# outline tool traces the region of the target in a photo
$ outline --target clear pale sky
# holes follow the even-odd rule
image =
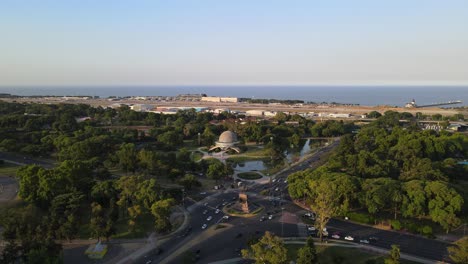
[[[0,5],[0,85],[189,85],[212,84],[434,84],[468,84],[468,0],[439,0],[306,0],[302,1],[248,0],[153,0],[149,1],[131,0],[28,0],[1,0]]]

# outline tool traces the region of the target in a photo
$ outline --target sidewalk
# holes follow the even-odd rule
[[[184,222],[174,231],[169,234],[157,237],[155,232],[151,233],[149,237],[147,238],[145,246],[133,252],[124,258],[116,262],[110,260],[109,264],[113,263],[122,264],[133,263],[137,260],[143,257],[149,253],[154,249],[164,240],[172,236],[182,230],[186,228],[188,224],[189,215],[188,211],[184,208],[178,207],[183,211],[184,217]]]

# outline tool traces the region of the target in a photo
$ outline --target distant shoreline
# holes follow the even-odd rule
[[[329,85],[325,86],[271,85],[241,86],[229,85],[219,86],[209,85],[207,86],[35,86],[0,86],[0,93],[6,93],[24,96],[97,96],[104,98],[111,96],[121,97],[130,96],[175,96],[179,94],[206,94],[210,96],[223,96],[243,98],[291,100],[297,99],[316,103],[325,102],[329,103],[334,102],[342,104],[355,104],[373,106],[381,105],[398,106],[403,106],[414,98],[418,104],[428,104],[445,101],[460,100],[464,103],[456,106],[468,106],[468,86],[387,86],[355,85],[341,86]]]

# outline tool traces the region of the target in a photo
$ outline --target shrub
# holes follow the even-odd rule
[[[401,224],[399,220],[393,220],[392,219],[391,224],[392,229],[396,230],[400,230],[401,228]]]
[[[433,236],[433,231],[431,226],[426,225],[421,228],[421,233],[426,236],[430,238],[431,237]]]

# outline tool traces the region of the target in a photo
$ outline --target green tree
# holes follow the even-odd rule
[[[137,218],[142,214],[142,209],[140,205],[137,204],[127,208],[129,217],[130,217],[128,221],[129,230],[130,232],[134,232],[136,225]],[[104,229],[105,231],[105,227],[104,225]]]
[[[116,153],[116,155],[118,159],[119,166],[126,172],[135,172],[135,171],[137,167],[137,152],[134,144],[130,143],[126,143],[128,144],[122,144],[120,148]]]
[[[22,167],[18,169],[17,173],[17,177],[19,180],[19,195],[24,201],[37,204],[40,199],[38,194],[39,178],[39,173],[45,169],[37,165],[28,165]]]
[[[282,264],[287,262],[287,250],[284,246],[283,241],[278,237],[267,231],[264,236],[260,239],[258,243],[251,245],[249,249],[244,249],[241,251],[243,258],[249,258],[255,260],[255,264]]]
[[[178,181],[179,184],[183,186],[186,190],[190,190],[195,187],[200,187],[201,185],[201,183],[194,175],[190,174],[186,174],[183,178]]]
[[[296,263],[299,264],[311,264],[318,263],[317,255],[315,246],[314,241],[312,237],[308,237],[307,240],[306,245],[298,250]]]
[[[157,231],[160,232],[169,231],[172,227],[170,220],[171,207],[175,204],[175,200],[171,198],[167,199],[166,199],[155,202],[151,207],[151,211],[154,216],[155,216],[155,226]]]
[[[94,201],[91,205],[91,210],[90,227],[92,231],[92,233],[99,241],[101,237],[102,237],[106,235],[106,223],[104,211],[103,207],[99,204],[95,202]]]
[[[371,118],[378,118],[382,116],[379,112],[375,111],[372,111],[366,115],[368,116],[366,117]]]
[[[397,245],[392,245],[390,250],[389,255],[385,260],[385,264],[399,264],[400,262],[400,247]]]
[[[311,190],[310,194],[309,199],[311,210],[316,213],[316,220],[315,224],[318,230],[321,242],[323,239],[323,235],[322,231],[326,226],[331,217],[337,213],[340,209],[339,196],[335,194],[339,193],[337,185],[332,182],[327,178],[323,178],[315,181],[309,181],[309,190]]]
[[[152,204],[158,200],[161,193],[161,189],[159,185],[157,184],[155,179],[148,179],[150,180],[146,180],[142,181],[138,184],[137,191],[135,194],[135,197],[138,203],[142,205],[147,209],[149,210],[151,208]]]
[[[213,159],[208,167],[206,174],[208,178],[215,180],[217,180],[221,179],[221,177],[225,175],[225,168],[224,164],[220,161],[215,159]]]
[[[156,160],[156,156],[154,152],[149,150],[140,150],[137,155],[138,163],[139,167],[146,173],[148,174],[154,172],[156,169],[156,164],[157,164]]]
[[[424,181],[416,180],[403,183],[402,187],[404,193],[402,203],[402,209],[401,209],[403,217],[416,217],[420,218],[426,214],[427,208],[426,194],[424,189],[425,185]]]
[[[447,233],[453,228],[459,225],[461,221],[457,216],[456,213],[460,211],[463,204],[463,198],[453,189],[448,187],[445,183],[436,181],[432,182],[428,182],[425,188],[426,195],[428,200],[428,206],[429,214],[434,222],[438,223],[445,229]]]
[[[202,137],[204,145],[208,147],[212,146],[214,144],[216,137],[212,130],[209,126],[206,126],[203,133],[202,132]]]
[[[452,261],[453,261],[457,264],[464,264],[468,263],[468,236],[464,236],[463,238],[455,242],[453,246],[449,247],[448,248],[449,255]]]

